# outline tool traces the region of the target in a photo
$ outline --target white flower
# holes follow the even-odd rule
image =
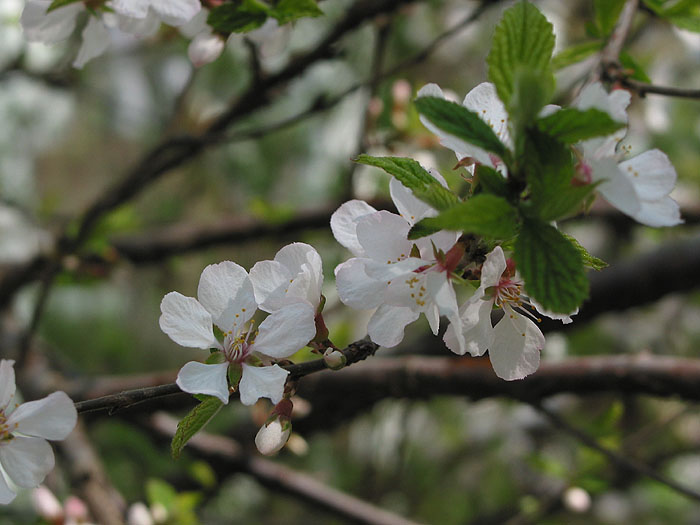
[[[62,440],[74,429],[77,419],[77,413],[71,399],[63,392],[55,392],[42,399],[23,403],[15,408],[14,403],[15,386],[14,361],[2,359],[0,363],[0,466],[0,504],[8,504],[14,499],[15,493],[9,486],[3,473],[18,486],[25,488],[37,487],[54,467],[54,456],[51,447],[46,440]]]
[[[66,39],[71,35],[76,25],[76,16],[86,8],[82,2],[72,3],[46,13],[53,0],[27,0],[20,20],[26,40],[33,42],[42,42],[48,44],[56,43]]]
[[[445,333],[444,340],[448,348],[461,356],[468,351],[473,356],[483,355],[488,348],[491,362],[496,374],[503,379],[510,380],[521,379],[537,370],[540,358],[540,352],[545,342],[544,336],[534,322],[518,311],[525,311],[522,306],[530,302],[522,296],[523,284],[505,258],[503,250],[497,246],[486,258],[481,270],[481,284],[472,297],[460,307],[461,329],[459,325],[451,324]],[[494,306],[502,308],[504,315],[495,326],[491,326],[491,312]]]
[[[270,456],[277,453],[287,442],[291,433],[291,425],[288,420],[284,420],[278,416],[271,421],[263,425],[258,432],[255,438],[255,444],[260,453]]]
[[[259,367],[248,364],[255,354],[263,359],[288,357],[307,344],[316,332],[313,307],[305,302],[292,303],[270,314],[260,325],[258,330],[254,332],[251,320],[257,308],[253,287],[247,272],[240,266],[228,260],[218,264],[207,266],[201,274],[198,289],[198,299],[183,296],[177,292],[168,293],[161,302],[160,327],[173,341],[183,346],[206,349],[215,348],[221,351],[225,362],[217,364],[188,363],[180,370],[176,382],[182,391],[215,396],[227,404],[229,394],[227,371],[230,364],[242,365],[242,376],[238,387],[242,404],[252,405],[261,397],[269,397],[275,404],[281,400],[288,372],[277,365]],[[215,324],[225,335],[223,342],[219,342],[212,331]]]
[[[440,314],[458,321],[456,298],[447,267],[435,257],[435,249],[447,252],[454,246],[459,234],[444,231],[413,241],[407,239],[408,229],[422,218],[437,215],[436,210],[419,200],[397,180],[392,178],[390,185],[392,198],[401,215],[376,210],[364,202],[355,200],[344,203],[331,217],[331,227],[336,239],[356,256],[335,268],[336,283],[341,301],[355,309],[377,308],[368,325],[368,333],[373,342],[386,347],[396,346],[402,341],[405,326],[417,319],[421,312],[425,314],[434,333],[438,331]],[[433,175],[445,186],[445,180],[435,171]]]
[[[583,157],[577,167],[585,183],[602,182],[596,189],[611,205],[643,224],[656,227],[677,225],[683,222],[680,216],[679,206],[669,195],[675,184],[677,176],[675,170],[666,155],[658,149],[649,150],[628,160],[618,163],[620,155],[616,151],[619,143],[627,132],[624,128],[612,135],[584,141],[581,146]],[[607,112],[614,120],[627,123],[626,109],[630,101],[630,94],[623,90],[615,90],[609,95],[598,82],[585,87],[575,105],[582,110],[593,108]]]
[[[200,0],[111,0],[110,5],[115,12],[130,18],[142,19],[149,16],[149,10],[152,10],[161,20],[170,25],[177,26],[184,24],[191,20],[201,9],[201,5]]]
[[[226,40],[222,35],[218,34],[212,33],[210,28],[197,34],[188,46],[188,56],[193,65],[197,68],[214,61],[222,54],[226,44]]]
[[[464,98],[463,106],[478,114],[480,118],[490,126],[504,145],[512,150],[513,146],[508,127],[509,123],[507,112],[503,103],[498,97],[494,85],[485,81],[473,88]],[[436,126],[425,117],[421,116],[420,120],[426,128],[439,137],[442,145],[453,150],[459,159],[471,158],[480,163],[495,168],[503,166],[502,162],[497,156],[446,132]],[[424,86],[417,93],[418,97],[432,97],[445,98],[444,93],[438,85],[432,83]]]
[[[253,284],[256,300],[262,310],[268,312],[273,312],[289,304],[301,301],[308,302],[316,311],[320,302],[323,281],[322,262],[321,257],[313,247],[304,243],[292,243],[279,250],[272,261],[268,260],[257,262],[250,271],[250,278]]]

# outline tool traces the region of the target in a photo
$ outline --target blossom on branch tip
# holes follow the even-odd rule
[[[444,341],[448,348],[459,355],[463,355],[467,352],[474,356],[482,356],[488,349],[490,359],[495,372],[500,378],[508,380],[521,379],[536,371],[539,365],[540,351],[544,346],[545,338],[536,324],[530,317],[535,318],[524,306],[539,306],[523,296],[523,283],[516,273],[511,260],[506,261],[502,248],[497,246],[486,258],[481,271],[481,284],[475,292],[459,309],[461,324],[450,324],[444,336]],[[504,315],[493,327],[491,323],[491,313],[494,307],[502,309]],[[569,316],[553,316],[565,322],[570,321]]]
[[[416,320],[421,312],[425,314],[433,332],[437,334],[440,314],[458,321],[456,296],[450,280],[450,269],[437,259],[437,255],[448,253],[454,247],[459,235],[455,232],[442,231],[415,241],[409,241],[407,237],[409,229],[422,218],[436,215],[437,211],[417,198],[397,180],[392,178],[390,185],[391,195],[400,215],[384,211],[377,211],[363,201],[349,201],[342,205],[331,217],[331,228],[338,242],[350,250],[355,256],[335,268],[337,290],[342,302],[355,309],[376,309],[368,325],[368,333],[373,342],[386,347],[396,346],[403,338],[405,326]],[[430,172],[445,187],[445,180],[436,172]]]
[[[7,483],[6,477],[19,487],[28,488],[37,487],[54,467],[55,460],[51,447],[46,440],[64,440],[70,433],[77,423],[77,412],[71,399],[62,391],[55,392],[44,398],[16,406],[14,399],[16,387],[14,369],[14,361],[2,359],[0,363],[0,467],[0,504],[9,504],[15,497],[15,492]]]
[[[229,391],[227,378],[229,366],[240,366],[242,375],[238,387],[242,404],[252,405],[261,397],[268,397],[275,403],[281,401],[288,372],[275,364],[271,366],[254,366],[256,358],[266,363],[270,360],[288,357],[307,344],[315,335],[314,308],[306,302],[291,303],[273,312],[254,330],[252,318],[257,309],[253,285],[245,269],[230,261],[207,266],[203,271],[198,286],[197,299],[174,292],[167,293],[161,303],[160,327],[174,342],[187,347],[219,350],[223,363],[205,364],[193,361],[185,364],[178,374],[176,382],[184,392],[217,396],[223,403],[228,403]],[[213,333],[214,324],[224,333],[223,341],[219,341]]]
[[[627,152],[623,149],[618,153],[618,147],[627,130],[624,128],[609,136],[586,140],[580,144],[581,159],[577,166],[577,170],[585,183],[600,182],[597,191],[604,199],[624,213],[641,223],[653,227],[672,226],[682,223],[679,206],[669,195],[674,188],[677,177],[676,171],[667,156],[658,149],[646,151],[630,159],[620,162],[620,158]],[[582,110],[593,108],[607,112],[614,120],[627,123],[626,109],[630,102],[630,93],[624,90],[615,90],[608,94],[598,82],[585,87],[575,105]]]

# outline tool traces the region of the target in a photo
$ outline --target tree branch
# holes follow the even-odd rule
[[[234,471],[244,472],[252,476],[262,485],[276,493],[282,492],[309,504],[314,508],[326,510],[337,516],[359,523],[374,525],[416,525],[416,522],[407,519],[328,486],[309,476],[264,458],[246,455],[235,441],[225,437],[212,435],[205,432],[200,432],[188,442],[187,447],[193,454],[204,459],[217,471],[223,475],[228,476]],[[153,415],[149,421],[149,426],[159,434],[168,438],[173,436],[177,426],[177,420],[161,412]]]
[[[630,459],[619,453],[601,445],[597,440],[583,431],[572,425],[555,413],[540,403],[529,403],[550,421],[552,425],[567,433],[586,446],[602,454],[612,463],[619,467],[654,480],[667,486],[678,493],[696,501],[700,501],[700,493],[685,486],[661,474],[647,465]]]

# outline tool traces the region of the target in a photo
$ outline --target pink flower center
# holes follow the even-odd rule
[[[592,183],[592,169],[590,165],[582,160],[577,163],[575,168],[577,176],[572,181],[572,185],[586,185]]]

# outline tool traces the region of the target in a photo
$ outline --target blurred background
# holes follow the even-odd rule
[[[485,62],[493,29],[509,2],[433,1],[405,2],[343,34],[327,56],[267,93],[267,101],[229,127],[226,134],[191,161],[179,164],[102,218],[76,253],[63,258],[35,332],[36,349],[74,385],[94,385],[103,377],[156,373],[165,384],[184,362],[205,356],[172,343],[158,328],[159,302],[171,290],[194,296],[200,272],[208,264],[230,259],[249,269],[257,260],[270,259],[286,243],[303,240],[317,248],[324,261],[325,318],[335,343],[342,347],[364,336],[368,315],[339,304],[332,269],[350,256],[332,237],[328,217],[346,199],[359,198],[389,208],[387,175],[350,162],[358,154],[409,156],[439,170],[454,188],[466,192],[465,169],[454,169],[455,159],[419,122],[411,101],[420,87],[434,81],[458,100],[488,75]],[[258,78],[256,70],[272,75],[318,44],[346,15],[354,1],[322,0],[324,16],[279,27],[269,23],[249,35],[232,35],[220,59],[195,71],[187,57],[187,37],[170,27],[141,42],[115,33],[109,52],[77,71],[70,66],[80,35],[52,47],[25,42],[19,25],[22,0],[1,0],[0,5],[0,279],[54,252],[57,234],[74,231],[81,213],[128,176],[143,156],[165,138],[199,134]],[[700,502],[610,461],[546,419],[531,406],[505,396],[471,401],[472,395],[402,394],[357,406],[352,390],[325,398],[319,418],[313,398],[298,401],[298,431],[275,461],[379,506],[424,524],[521,523],[698,523]],[[666,270],[668,259],[680,264],[699,250],[697,222],[700,216],[700,100],[633,95],[627,138],[633,156],[655,146],[667,153],[679,173],[675,197],[687,224],[670,230],[642,227],[599,200],[589,213],[559,225],[611,266],[591,278],[600,280],[579,321],[570,326],[547,325],[543,364],[587,356],[666,357],[700,359],[699,267]],[[127,503],[145,502],[157,523],[188,524],[261,523],[347,523],[346,519],[261,484],[253,475],[219,467],[210,458],[186,449],[180,460],[172,461],[168,444],[144,424],[144,418],[164,406],[155,402],[108,415],[104,411],[81,418],[110,481]],[[700,421],[696,402],[679,397],[593,392],[549,397],[546,405],[608,448],[653,467],[664,476],[700,491]],[[678,28],[642,8],[626,46],[630,69],[658,85],[700,87],[700,33]],[[556,28],[557,52],[598,38],[593,1],[536,2]],[[31,325],[42,282],[28,282],[10,292],[3,288],[2,355],[11,357],[19,332]],[[231,402],[206,429],[237,439],[245,452],[254,454],[253,437],[270,409],[262,403],[252,411]],[[422,318],[408,329],[403,345],[378,355],[450,355]],[[593,57],[559,69],[556,102],[568,104],[593,67]],[[43,523],[25,490],[13,505],[0,509],[0,524]],[[59,467],[45,482],[60,500],[73,493],[65,455],[58,454]],[[479,16],[433,48],[433,41],[479,9]],[[166,403],[175,416],[182,416],[192,404],[183,399]],[[607,286],[626,276],[627,288],[606,293]],[[634,281],[636,271],[654,278]]]

